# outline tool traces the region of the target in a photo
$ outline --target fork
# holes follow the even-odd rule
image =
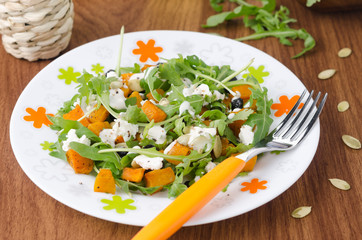
[[[327,98],[327,92],[316,109],[316,105],[321,95],[320,91],[313,102],[311,102],[314,91],[312,90],[305,102],[303,107],[298,111],[298,109],[307,91],[304,90],[297,102],[282,122],[266,137],[258,143],[251,149],[234,157],[230,157],[226,159],[219,164],[212,170],[206,174],[180,195],[167,207],[147,225],[140,230],[134,237],[133,240],[162,239],[167,239],[214,197],[218,193],[241,171],[248,160],[261,153],[277,150],[289,150],[295,148],[308,134],[314,125],[320,114]]]

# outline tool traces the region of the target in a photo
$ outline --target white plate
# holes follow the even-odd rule
[[[92,65],[99,63],[105,70],[115,68],[120,39],[119,36],[112,36],[85,44],[63,55],[52,62],[36,75],[21,94],[13,111],[10,124],[10,137],[14,153],[21,167],[30,179],[40,188],[52,197],[64,204],[79,211],[98,218],[125,224],[141,226],[145,225],[168,205],[171,201],[164,192],[148,196],[133,193],[132,204],[129,196],[117,190],[116,195],[120,196],[124,202],[118,205],[114,202],[112,206],[118,206],[120,210],[125,209],[124,213],[118,213],[115,209],[107,210],[103,208],[109,205],[100,200],[105,199],[112,200],[113,195],[93,192],[94,175],[76,175],[67,162],[49,156],[47,150],[43,150],[41,145],[44,141],[53,142],[57,139],[56,134],[45,125],[34,127],[34,122],[28,117],[32,111],[38,111],[41,120],[41,110],[45,109],[46,113],[55,113],[64,101],[68,100],[76,93],[74,81],[71,85],[65,84],[65,80],[57,78],[61,74],[60,69],[68,70],[68,67],[73,67],[75,72],[82,72],[84,69],[92,73]],[[177,57],[178,52],[184,55],[197,55],[208,64],[221,65],[227,64],[236,70],[248,63],[251,58],[255,58],[253,68],[260,71],[255,74],[264,81],[263,85],[269,89],[269,94],[278,109],[279,97],[284,95],[285,100],[301,93],[305,87],[292,72],[272,57],[248,45],[225,38],[201,33],[178,31],[145,31],[125,34],[123,49],[122,66],[133,66],[133,62],[145,63],[137,51],[132,51],[144,45],[158,47],[152,59],[148,58],[146,63],[155,64],[159,57],[166,58]],[[256,208],[272,200],[290,187],[302,175],[309,165],[316,151],[319,139],[319,123],[317,123],[311,133],[299,147],[294,150],[277,155],[268,153],[258,160],[254,170],[247,176],[235,178],[225,193],[220,193],[206,206],[197,214],[185,224],[189,226],[213,222],[239,215]],[[254,179],[258,179],[266,189],[258,189],[256,193],[249,191],[240,191]],[[273,128],[285,115],[281,107],[280,111],[272,110],[274,120]],[[129,202],[132,207],[124,209]],[[275,118],[275,114],[282,116]]]

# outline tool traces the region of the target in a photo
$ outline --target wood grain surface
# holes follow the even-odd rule
[[[277,39],[268,38],[247,43],[269,54],[287,66],[305,85],[309,90],[314,89],[329,93],[329,98],[320,118],[321,124],[321,134],[319,147],[311,165],[299,180],[288,190],[272,201],[246,214],[215,223],[183,228],[170,239],[348,239],[362,239],[361,194],[361,150],[353,150],[344,145],[340,137],[345,133],[362,139],[361,117],[362,51],[361,45],[362,33],[362,15],[360,11],[321,13],[311,11],[296,1],[284,0],[277,3],[288,7],[291,12],[290,16],[299,20],[293,26],[306,28],[316,39],[317,44],[314,50],[301,58],[294,60],[290,58],[302,48],[302,41],[294,41],[294,47],[287,47],[280,44]],[[24,173],[14,157],[9,140],[9,124],[11,113],[19,95],[32,78],[51,61],[29,62],[12,57],[0,46],[0,154],[1,158],[0,179],[0,239],[130,239],[140,228],[106,221],[89,216],[72,209],[58,202],[39,189]],[[147,30],[184,30],[202,32],[217,32],[230,38],[240,37],[252,33],[239,21],[232,21],[213,29],[204,29],[200,26],[213,12],[208,0],[124,0],[120,1],[104,0],[75,0],[75,18],[72,38],[66,52],[87,42],[112,35],[118,34],[121,25],[125,25],[127,32]],[[312,206],[312,213],[304,219],[294,219],[290,215],[295,208],[305,205]],[[352,188],[348,191],[342,191],[335,188],[329,183],[328,178],[340,178],[350,183]],[[338,69],[336,75],[328,80],[319,80],[317,76],[319,72],[328,68]],[[354,51],[350,57],[343,59],[337,56],[338,49],[349,47]],[[348,100],[351,106],[347,112],[341,113],[337,112],[337,104],[343,100]],[[232,7],[227,3],[226,8]]]

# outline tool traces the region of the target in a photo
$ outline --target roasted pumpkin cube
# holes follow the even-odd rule
[[[66,153],[66,157],[68,162],[72,168],[73,168],[75,173],[84,174],[89,174],[93,169],[94,163],[91,159],[83,157],[73,149],[69,149]]]
[[[102,105],[99,108],[90,113],[88,117],[89,121],[93,123],[96,122],[104,122],[107,118],[109,115],[109,113],[106,108]]]
[[[145,174],[144,177],[146,183],[146,187],[155,187],[159,186],[160,187],[158,190],[159,192],[162,188],[162,187],[173,182],[175,179],[175,175],[173,171],[170,167],[167,167],[167,168],[156,170],[151,171]]]
[[[116,187],[114,178],[110,169],[100,169],[100,170],[95,180],[94,187],[94,192],[101,192],[115,194],[116,190]]]
[[[80,106],[81,105],[77,105],[74,109],[67,113],[63,115],[63,118],[67,120],[71,120],[76,121],[85,115],[84,114],[84,113]],[[90,123],[89,119],[87,118],[83,118],[80,122],[83,126],[87,127]]]
[[[155,123],[159,122],[164,121],[167,117],[166,113],[155,105],[150,101],[146,101],[142,106],[142,110],[146,115],[149,121],[155,120],[154,121]]]
[[[106,122],[95,122],[88,125],[88,129],[92,131],[92,132],[98,136],[99,136],[99,133],[104,129],[110,129],[111,127],[109,123],[110,122],[104,121]]]
[[[141,102],[143,100],[139,93],[140,92],[135,91],[133,92],[132,93],[129,97],[130,98],[135,97],[137,99],[137,103],[136,103],[138,107],[142,107]]]
[[[233,87],[232,86],[232,91],[237,92],[241,93],[240,94],[240,98],[245,99],[243,100],[248,99],[249,99],[251,95],[252,92],[250,91],[252,90],[248,89],[252,87],[249,85],[241,85]]]
[[[141,182],[144,175],[145,169],[141,168],[129,168],[127,167],[123,169],[122,178],[122,179],[133,182],[137,182],[135,183]]]
[[[176,141],[176,143],[174,145],[167,154],[167,155],[180,156],[186,156],[190,154],[191,152],[191,148],[188,147],[181,144]],[[170,159],[165,159],[169,162],[175,165],[177,165],[182,162],[181,161]]]

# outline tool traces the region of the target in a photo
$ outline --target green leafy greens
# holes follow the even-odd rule
[[[262,7],[250,4],[242,0],[228,0],[238,5],[233,11],[225,11],[209,17],[206,23],[203,27],[208,28],[215,27],[224,22],[236,18],[243,17],[244,25],[252,29],[255,33],[248,36],[237,38],[235,40],[241,41],[263,39],[261,38],[272,37],[278,38],[281,44],[291,46],[292,44],[291,39],[300,39],[304,41],[304,47],[302,51],[294,56],[293,58],[298,58],[315,47],[315,39],[304,29],[294,29],[289,27],[289,24],[297,21],[293,18],[289,18],[289,9],[281,5],[279,10],[276,10],[276,0],[261,0]],[[222,11],[222,5],[219,4],[225,1],[222,0],[210,0],[210,3],[214,10],[218,12]],[[309,0],[306,5],[313,4],[316,0]]]

